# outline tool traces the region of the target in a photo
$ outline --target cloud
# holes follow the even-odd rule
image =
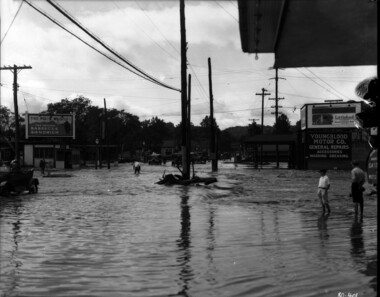
[[[46,109],[46,104],[59,101],[74,94],[80,94],[92,100],[94,105],[102,106],[106,97],[108,106],[134,113],[144,119],[156,116],[176,124],[180,123],[180,93],[158,86],[139,77],[110,61],[58,27],[24,3],[2,46],[1,65],[31,65],[33,69],[20,72],[19,79],[20,91],[29,93],[26,98],[29,110],[38,112]],[[185,11],[188,48],[187,54],[189,66],[188,71],[192,76],[192,122],[197,125],[209,112],[208,58],[211,58],[215,117],[220,127],[249,124],[250,119],[261,117],[261,97],[254,95],[265,88],[274,96],[275,92],[274,71],[269,69],[274,63],[273,54],[259,54],[259,59],[255,61],[255,56],[243,53],[241,49],[237,7],[227,2],[199,1],[186,1]],[[130,1],[63,1],[59,3],[86,27],[137,66],[156,78],[176,88],[181,86],[179,3],[174,1],[144,1],[140,2]],[[376,67],[311,69],[312,73],[305,69],[288,69],[279,71],[279,75],[286,80],[279,80],[279,96],[286,98],[280,102],[293,124],[299,119],[299,108],[304,104],[342,97],[357,99],[354,90],[357,83],[365,78],[376,74]],[[106,51],[63,17],[46,2],[34,2],[101,51]],[[7,27],[19,6],[19,1],[1,1],[2,27]],[[2,87],[2,104],[13,107],[12,82],[12,73],[3,71],[1,79],[10,89]],[[274,120],[270,106],[274,103],[265,99],[265,124],[273,124]],[[20,103],[21,111],[27,108]]]

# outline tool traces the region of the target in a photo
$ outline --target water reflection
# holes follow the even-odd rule
[[[324,247],[327,239],[329,238],[328,230],[327,226],[327,222],[329,217],[329,214],[322,214],[318,219],[318,225],[319,235],[321,240],[320,242],[322,247]]]
[[[188,204],[189,196],[185,192],[181,197],[181,228],[180,237],[177,241],[177,245],[181,254],[177,257],[177,261],[180,265],[181,269],[179,273],[179,281],[181,289],[178,293],[179,296],[188,296],[189,285],[189,281],[193,278],[193,272],[192,268],[190,264],[191,256],[191,222],[190,207]]]
[[[351,253],[354,259],[358,257],[358,256],[361,257],[365,255],[365,252],[363,238],[363,234],[362,223],[358,221],[355,219],[352,225],[350,230],[351,248]]]
[[[9,252],[9,272],[7,276],[9,280],[9,287],[5,291],[5,296],[13,295],[19,286],[20,284],[20,271],[22,264],[18,257],[19,243],[21,239],[21,231],[22,223],[20,219],[23,213],[21,200],[16,198],[8,203],[3,201],[2,205],[7,205],[7,214],[14,218],[14,222],[11,223],[12,229],[12,241],[10,241]],[[6,209],[1,208],[2,212]],[[3,215],[0,216],[3,217]]]
[[[214,221],[215,213],[215,208],[211,205],[209,205],[209,218],[208,222],[207,239],[207,252],[206,257],[208,261],[207,270],[207,281],[213,286],[216,282],[215,276],[216,274],[216,267],[214,263],[214,259],[213,255],[215,247],[215,225]]]
[[[351,253],[353,259],[359,266],[363,266],[364,263],[366,268],[359,270],[359,271],[368,276],[373,276],[373,279],[369,283],[376,293],[377,291],[377,256],[370,257],[366,257],[366,252],[364,242],[363,229],[363,225],[362,221],[355,218],[350,229]]]

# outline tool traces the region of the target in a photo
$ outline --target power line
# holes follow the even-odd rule
[[[229,12],[221,5],[215,0],[215,3],[221,8],[228,14],[238,23],[239,23],[238,19],[234,18],[236,17],[234,16]]]
[[[180,53],[180,51],[170,42],[156,25],[150,17],[140,5],[137,0],[135,2],[139,8],[151,22],[153,25],[165,40],[179,55]]]
[[[312,81],[316,84],[324,89],[335,96],[337,95],[335,94],[328,89],[324,86],[319,83],[312,78],[308,76],[302,72],[297,68],[295,69],[302,74],[304,76]]]
[[[145,76],[147,80],[162,86],[166,88],[181,92],[181,90],[170,86],[161,82],[157,79],[146,73],[146,72],[139,68],[129,61],[106,44],[87,29],[83,26],[76,20],[65,10],[59,5],[49,0],[46,1],[50,4],[57,10],[67,18],[78,27],[93,39],[121,60],[131,67]]]
[[[16,13],[9,26],[6,32],[5,33],[5,34],[1,40],[0,44],[2,43],[11,27],[12,27],[13,23],[15,20],[23,4],[23,1],[21,1],[21,3]]]
[[[338,91],[332,86],[321,78],[316,75],[315,73],[310,70],[311,69],[306,68],[306,70],[310,72],[312,74],[317,78],[319,79],[323,82],[328,86],[334,90],[338,95],[342,95],[341,96],[346,98],[347,99],[351,99],[349,98],[340,92]]]
[[[137,72],[123,65],[109,56],[100,51],[88,43],[72,32],[66,28],[61,24],[53,18],[39,8],[37,7],[33,4],[26,0],[22,0],[25,2],[37,11],[46,17],[61,28],[84,43],[85,44],[105,57],[115,63],[127,70],[131,72],[144,79],[146,79],[147,78]]]
[[[177,59],[178,58],[174,56],[164,48],[157,42],[147,33],[139,26],[133,20],[129,19],[129,20],[133,22],[138,29],[142,32],[153,42],[163,51],[170,56],[175,59]],[[122,9],[117,5],[116,4],[114,0],[113,3],[120,11]]]

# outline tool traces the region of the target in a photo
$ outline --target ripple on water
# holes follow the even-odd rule
[[[196,166],[197,174],[201,176],[216,176],[219,182],[207,186],[167,187],[154,184],[165,170],[169,173],[177,173],[175,168],[143,165],[141,174],[135,177],[129,163],[110,170],[82,170],[75,173],[75,178],[58,178],[42,179],[39,194],[0,201],[1,277],[0,290],[4,296],[307,296],[336,296],[340,292],[357,292],[359,296],[376,296],[377,238],[376,198],[366,198],[366,216],[363,223],[354,221],[351,202],[347,195],[349,172],[330,172],[333,186],[330,195],[332,215],[322,216],[316,194],[317,173],[287,170],[254,170],[250,168],[223,165],[217,173],[210,173],[210,164]]]

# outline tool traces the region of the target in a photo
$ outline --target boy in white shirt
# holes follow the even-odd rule
[[[328,177],[326,174],[327,170],[323,169],[319,171],[321,175],[320,179],[319,180],[318,189],[317,193],[321,203],[323,210],[323,212],[324,214],[327,208],[328,215],[330,213],[330,209],[328,199],[328,191],[330,187],[330,182]]]

